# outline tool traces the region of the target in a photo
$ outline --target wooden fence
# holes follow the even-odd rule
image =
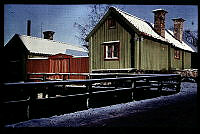
[[[91,108],[122,103],[128,102],[136,100],[142,99],[141,96],[144,96],[144,90],[155,90],[154,94],[162,95],[164,88],[169,88],[176,92],[180,92],[180,87],[181,79],[180,75],[173,74],[167,75],[157,75],[149,75],[133,76],[113,78],[94,79],[82,80],[53,81],[41,82],[7,83],[0,84],[0,88],[4,90],[4,95],[1,95],[2,108],[3,112],[1,119],[4,124],[14,123],[35,118],[48,117],[55,115],[63,114]],[[38,94],[42,94],[42,97],[38,97]]]
[[[60,54],[56,54],[58,55],[54,55],[47,58],[31,58],[27,60],[26,68],[27,72],[27,74],[35,73],[35,75],[31,75],[31,78],[37,80],[38,77],[44,77],[41,75],[36,74],[39,73],[44,74],[44,73],[48,74],[49,79],[63,79],[62,75],[58,74],[60,73],[64,74],[65,73],[88,73],[89,71],[89,57],[74,57],[70,55]],[[70,79],[86,79],[86,77],[82,75],[72,75],[71,74]],[[54,74],[54,75],[51,74],[55,73]]]

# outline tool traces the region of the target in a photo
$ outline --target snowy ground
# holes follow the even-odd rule
[[[166,124],[172,125],[179,125],[195,127],[194,124],[196,123],[195,119],[196,109],[197,83],[182,82],[181,87],[181,92],[173,95],[157,97],[155,98],[125,103],[109,106],[99,108],[95,108],[62,115],[58,116],[55,116],[48,118],[33,119],[28,121],[22,122],[15,124],[8,125],[5,127],[78,127],[115,126],[143,126],[155,123],[153,124],[156,126],[166,126]],[[179,123],[175,122],[179,119]],[[186,119],[188,122],[184,123]],[[148,122],[150,124],[144,124]],[[190,115],[193,114],[195,115]]]

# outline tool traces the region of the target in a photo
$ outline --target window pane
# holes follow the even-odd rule
[[[174,58],[179,59],[180,59],[180,51],[178,50],[174,50]]]
[[[111,18],[109,18],[108,21],[108,27],[111,28],[115,28],[116,24],[115,20]]]
[[[107,51],[107,56],[108,58],[112,58],[112,47],[113,46],[109,45]]]
[[[119,48],[117,44],[115,45],[114,46],[114,55],[113,53],[114,57],[118,57]]]

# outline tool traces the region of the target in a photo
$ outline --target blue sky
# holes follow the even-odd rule
[[[41,37],[41,25],[42,27],[42,31],[50,30],[55,31],[54,40],[72,44],[79,45],[79,40],[75,37],[79,31],[73,26],[75,22],[83,23],[87,23],[89,11],[90,11],[90,5],[85,4],[79,5],[46,5],[14,4],[5,4],[4,7],[4,45],[11,39],[14,34],[19,34],[26,35],[27,20],[31,20],[31,36],[37,37]],[[129,13],[138,17],[146,20],[153,23],[154,19],[153,15],[152,10],[159,8],[165,9],[169,12],[166,16],[166,28],[173,26],[173,22],[171,18],[181,17],[185,19],[184,25],[184,29],[188,29],[194,31],[196,31],[198,27],[198,7],[190,5],[112,5]]]

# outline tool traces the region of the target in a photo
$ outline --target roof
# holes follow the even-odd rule
[[[163,9],[156,9],[151,11],[154,12],[162,11],[166,13],[169,13]]]
[[[177,20],[184,21],[186,21],[182,18],[172,18],[173,21]]]
[[[61,42],[40,38],[30,36],[22,35],[18,35],[21,40],[30,53],[41,54],[43,54],[54,55],[59,53],[64,54],[75,56],[86,56],[88,55],[88,51],[82,47],[80,46],[68,44]]]
[[[178,41],[174,36],[173,32],[169,30],[166,29],[165,32],[165,38],[164,38],[157,33],[155,32],[154,28],[154,24],[148,22],[142,19],[132,15],[114,7],[110,7],[109,10],[90,33],[88,35],[86,38],[87,41],[89,38],[95,31],[105,19],[108,15],[109,14],[112,12],[117,13],[115,14],[123,18],[122,21],[123,19],[124,23],[128,23],[128,26],[134,30],[134,31],[136,30],[139,32],[136,32],[142,36],[146,36],[154,38],[164,42],[166,42],[170,44],[175,47],[192,52],[197,52],[197,48],[196,48],[193,46],[182,41],[183,42]]]

